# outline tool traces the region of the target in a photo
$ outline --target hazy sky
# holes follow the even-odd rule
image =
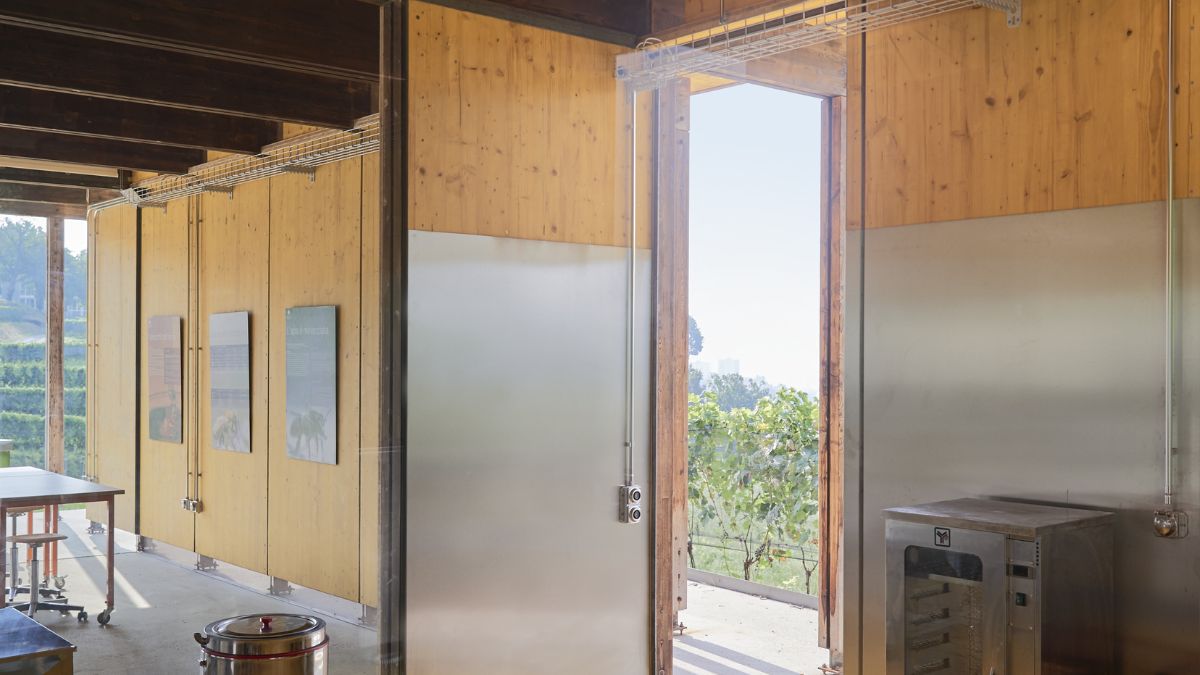
[[[747,84],[692,96],[690,188],[690,310],[704,337],[704,351],[696,359],[716,365],[720,358],[737,358],[743,375],[764,377],[773,384],[787,384],[814,393],[818,390],[819,336],[820,99]]]

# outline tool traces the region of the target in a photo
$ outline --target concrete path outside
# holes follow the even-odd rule
[[[679,617],[686,628],[682,636],[675,636],[674,663],[676,675],[821,675],[819,667],[828,662],[828,651],[817,646],[817,613],[813,610],[693,582],[688,582],[688,607]]]

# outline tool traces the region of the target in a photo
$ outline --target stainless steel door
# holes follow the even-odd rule
[[[1005,675],[1006,599],[1007,595],[1006,558],[1006,537],[1002,534],[889,520],[886,526],[887,615],[886,619],[887,675]]]

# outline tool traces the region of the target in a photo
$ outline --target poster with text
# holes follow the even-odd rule
[[[336,306],[318,306],[314,307],[294,307],[286,310],[286,382],[287,450],[289,457],[328,464],[337,464],[337,426],[336,421],[337,373]]]
[[[183,403],[181,341],[181,316],[154,316],[149,318],[147,335],[148,347],[148,422],[150,439],[178,443],[182,443],[182,407]]]
[[[211,445],[216,449],[247,453],[251,451],[250,438],[250,369],[249,312],[213,313],[209,320],[209,368]]]

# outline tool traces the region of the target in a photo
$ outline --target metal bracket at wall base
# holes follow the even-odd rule
[[[156,548],[155,541],[151,538],[139,535],[136,541],[136,550],[140,552],[153,552]]]
[[[187,498],[183,498],[181,501],[181,507],[185,510],[197,513],[202,512],[202,503],[198,500]]]
[[[199,571],[208,571],[215,570],[218,566],[217,561],[210,557],[198,553],[195,565],[195,569]]]
[[[282,595],[289,595],[294,591],[294,587],[285,579],[272,576],[270,579],[270,584],[268,590],[269,594],[277,596]]]
[[[94,521],[89,521],[89,524],[87,528],[86,533],[90,535],[105,534],[106,532],[104,525],[98,522]]]
[[[378,625],[378,609],[362,603],[359,624],[370,627],[374,627]]]

